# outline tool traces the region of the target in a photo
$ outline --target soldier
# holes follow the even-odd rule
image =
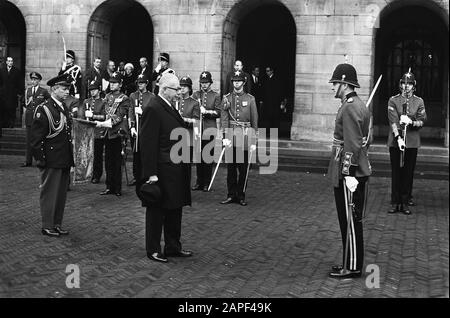
[[[388,138],[388,143],[390,155],[392,179],[391,180],[391,208],[387,211],[390,213],[401,212],[407,215],[412,214],[408,206],[415,204],[412,200],[412,187],[418,149],[420,146],[420,136],[419,131],[423,126],[427,118],[423,99],[414,94],[416,82],[413,73],[409,71],[403,75],[400,81],[400,89],[401,93],[390,98],[388,104],[388,116],[390,127],[390,132]]]
[[[80,66],[74,64],[75,60],[75,54],[73,50],[66,50],[66,59],[63,63],[61,70],[59,71],[59,75],[64,74],[69,74],[72,79],[72,83],[69,94],[70,95],[78,99],[80,99],[82,88],[82,77],[81,70]]]
[[[149,82],[148,77],[144,74],[140,74],[137,79],[138,90],[130,94],[130,105],[129,109],[128,116],[130,123],[130,128],[131,142],[133,150],[133,173],[134,179],[129,184],[130,186],[135,185],[138,190],[142,184],[141,175],[141,165],[140,154],[138,144],[138,138],[140,119],[144,108],[148,107],[150,101],[155,95],[146,89]]]
[[[42,218],[42,234],[54,237],[62,235],[67,235],[68,231],[62,229],[62,224],[69,178],[70,168],[74,166],[73,149],[71,131],[71,118],[68,110],[62,101],[68,96],[70,87],[72,80],[67,74],[63,74],[48,81],[47,85],[51,87],[51,98],[36,107],[31,129],[31,144],[33,155],[41,172],[40,195],[40,207]]]
[[[190,149],[190,156],[192,159],[193,153],[193,138],[195,133],[195,138],[200,138],[200,133],[196,124],[200,118],[200,105],[198,101],[191,97],[192,89],[192,80],[188,77],[185,76],[180,79],[180,83],[181,91],[180,97],[176,103],[176,107],[187,126],[189,131],[189,137],[188,141]],[[189,177],[190,180],[190,174]]]
[[[216,119],[220,117],[220,95],[211,89],[212,82],[212,77],[211,72],[205,71],[200,74],[200,90],[193,93],[193,98],[199,101],[202,119],[202,137],[204,129],[213,128],[217,128]],[[208,190],[208,186],[211,180],[213,164],[211,163],[206,163],[201,155],[201,162],[196,165],[197,175],[197,182],[192,188],[192,190],[202,190],[206,193]],[[202,152],[205,145],[213,141],[215,136],[210,136],[210,139],[202,140],[201,148]]]
[[[349,64],[340,64],[336,68],[329,82],[333,84],[332,89],[335,93],[335,98],[341,99],[341,105],[336,115],[332,153],[328,173],[334,188],[334,193],[344,251],[342,266],[333,266],[329,276],[335,278],[343,278],[360,277],[363,264],[364,249],[363,244],[363,231],[362,218],[364,214],[365,188],[371,170],[367,154],[367,139],[369,131],[370,112],[353,89],[360,87],[357,80],[357,74],[355,68]]]
[[[84,101],[85,117],[91,121],[100,120],[105,120],[105,100],[100,98],[101,84],[101,79],[97,79],[97,81],[93,80],[88,86],[88,90],[91,97]],[[93,172],[91,182],[94,184],[98,184],[101,178],[103,171],[103,156],[105,145],[105,138],[106,128],[102,127],[96,127],[94,131],[94,153]]]
[[[25,105],[24,109],[26,130],[26,158],[25,163],[23,163],[21,167],[27,167],[32,166],[32,150],[30,141],[31,139],[31,127],[36,106],[42,103],[50,97],[50,95],[47,90],[39,85],[42,77],[39,73],[35,72],[31,72],[30,77],[32,84],[25,92]]]
[[[158,64],[154,70],[153,69],[152,78],[152,82],[155,81],[155,85],[154,92],[155,95],[158,95],[159,87],[159,81],[162,75],[168,73],[174,74],[175,76],[175,73],[173,69],[169,68],[170,58],[168,53],[160,53],[158,60]]]
[[[256,150],[258,119],[257,109],[255,99],[252,95],[245,93],[243,87],[246,80],[244,73],[237,70],[231,78],[234,88],[232,93],[226,94],[223,98],[221,113],[221,122],[224,135],[223,144],[226,147],[232,147],[232,162],[227,164],[227,185],[228,193],[227,198],[220,204],[227,204],[236,202],[243,206],[246,206],[245,195],[246,178],[249,161],[248,145],[251,144],[249,148],[251,152]],[[244,139],[240,146],[238,138],[234,138],[230,128],[237,131]],[[244,162],[240,163],[239,157],[236,153],[243,150],[244,158]],[[239,171],[239,177],[238,179],[237,170]]]
[[[121,195],[122,173],[121,169],[122,163],[121,150],[122,152],[122,138],[128,134],[128,124],[126,118],[130,104],[129,98],[124,94],[120,92],[122,81],[120,73],[113,73],[109,80],[111,92],[105,96],[105,100],[104,121],[96,121],[97,127],[102,127],[107,128],[105,134],[105,157],[106,179],[106,189],[99,195],[105,195],[114,194],[119,197]]]

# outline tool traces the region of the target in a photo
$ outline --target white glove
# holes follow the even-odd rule
[[[63,61],[62,66],[62,70],[65,71],[67,66],[67,65],[66,61]]]
[[[406,115],[401,115],[400,118],[400,124],[404,124],[408,125],[412,124],[412,120]]]
[[[231,147],[231,140],[225,138],[225,139],[222,140],[222,142],[223,146],[227,147]]]
[[[96,127],[112,128],[112,124],[111,119],[109,119],[105,121],[95,121],[96,125]]]
[[[136,135],[137,137],[137,132],[135,128],[133,126],[130,131],[131,132],[131,136],[135,137]]]
[[[158,181],[158,178],[155,174],[154,176],[150,176],[147,182],[145,183],[156,182]]]
[[[402,137],[398,137],[397,142],[400,150],[403,151],[405,150],[406,146],[404,141]]]
[[[93,116],[93,112],[89,110],[86,110],[85,113],[85,117],[88,118],[92,118]]]
[[[78,99],[80,99],[80,95],[78,92],[77,95],[76,93],[74,97]]]
[[[201,114],[205,114],[207,112],[205,107],[201,106],[200,108]]]
[[[200,137],[199,129],[198,127],[194,127],[193,129],[194,135],[197,139],[198,138]]]
[[[140,115],[142,115],[142,108],[140,107],[135,107],[135,114]]]
[[[358,183],[359,183],[355,177],[349,176],[345,176],[347,177],[344,177],[347,188],[352,192],[354,192],[356,190]]]
[[[158,63],[158,64],[155,69],[156,72],[158,73],[161,69],[162,65],[161,67],[161,63]]]
[[[250,147],[250,151],[252,152],[256,150],[256,145],[253,145],[253,143]]]

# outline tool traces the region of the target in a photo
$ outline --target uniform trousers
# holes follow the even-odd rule
[[[51,229],[57,226],[61,226],[63,218],[70,173],[70,168],[40,168],[41,175],[40,194],[40,207],[42,219],[42,228]]]
[[[363,229],[362,219],[364,212],[364,205],[366,193],[366,184],[368,177],[357,178],[359,183],[353,195],[354,212],[350,214],[353,219],[350,229],[349,241],[347,256],[347,263],[345,259],[345,246],[347,238],[347,213],[344,194],[344,187],[342,179],[339,182],[339,186],[334,188],[334,193],[336,206],[341,233],[343,252],[343,260],[342,264],[347,264],[347,269],[354,270],[362,270],[364,254]],[[351,192],[346,188],[347,193]],[[347,194],[347,200],[349,200],[349,196]]]
[[[122,177],[122,173],[121,169],[122,165],[122,161],[121,152],[122,148],[121,137],[110,139],[105,138],[105,157],[106,179],[106,188],[110,190],[115,193],[121,192]]]
[[[94,153],[93,174],[93,179],[97,179],[100,180],[103,172],[103,156],[105,145],[105,138],[95,138],[94,141]]]
[[[211,180],[213,167],[213,163],[206,163],[203,159],[203,154],[201,157],[201,162],[197,164],[196,163],[197,177],[197,184],[201,187],[209,186]],[[214,140],[214,136],[210,136],[210,140],[202,140],[202,153],[205,146]],[[213,157],[214,147],[211,151],[210,156]]]
[[[176,253],[181,251],[181,232],[182,208],[171,209],[167,209],[157,206],[146,207],[146,248],[147,254],[161,253],[161,238],[163,228],[164,230],[164,240],[165,244],[164,249],[164,253]]]
[[[232,163],[227,163],[227,181],[228,197],[234,198],[240,200],[246,199],[245,198],[244,188],[247,169],[248,159],[249,152],[247,150],[243,151],[243,148],[231,147],[233,154],[233,159]],[[242,151],[243,153],[243,158],[242,158],[236,154]],[[228,148],[225,152],[226,161]],[[238,158],[240,162],[245,161],[242,163],[238,163],[237,160]]]
[[[390,154],[391,168],[391,204],[406,204],[411,197],[414,173],[416,163],[418,148],[406,148],[404,155],[404,166],[400,168],[400,162],[401,152],[398,147],[390,147],[389,150]]]
[[[30,141],[31,137],[31,126],[26,125],[26,154],[25,163],[31,165],[32,163],[32,150]]]

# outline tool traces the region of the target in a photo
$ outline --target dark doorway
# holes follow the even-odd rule
[[[118,65],[121,60],[126,63],[130,62],[134,65],[135,69],[139,68],[139,57],[146,57],[151,64],[153,52],[153,26],[151,18],[146,9],[139,2],[131,0],[108,0],[101,4],[95,11],[91,17],[88,28],[88,42],[87,67],[91,67],[94,58],[98,56],[102,58],[104,67],[109,59],[113,60]]]
[[[439,16],[428,8],[417,6],[406,6],[381,17],[380,26],[376,39],[376,49],[375,78],[383,73],[383,79],[378,98],[375,104],[377,108],[374,113],[374,124],[378,126],[378,137],[385,137],[388,133],[388,123],[386,107],[389,97],[399,93],[399,79],[410,68],[416,77],[417,85],[415,94],[424,99],[428,119],[426,125],[422,130],[422,137],[443,140],[446,126],[448,95],[448,31],[446,26]]]
[[[23,91],[25,74],[25,44],[26,28],[24,19],[22,14],[18,8],[15,5],[8,1],[0,0],[0,67],[5,67],[6,58],[9,56],[13,58],[14,62],[14,66],[20,70],[20,91]],[[15,127],[21,127],[21,121],[22,107],[16,107],[16,116]],[[19,102],[14,100],[14,104]]]

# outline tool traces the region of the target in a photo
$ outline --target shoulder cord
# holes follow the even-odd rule
[[[63,129],[66,123],[66,117],[61,111],[60,114],[60,122],[58,126],[55,126],[55,121],[50,111],[47,106],[43,105],[43,108],[47,116],[49,125],[49,134],[45,137],[48,139],[52,138],[58,135]],[[53,131],[55,133],[50,133]]]

